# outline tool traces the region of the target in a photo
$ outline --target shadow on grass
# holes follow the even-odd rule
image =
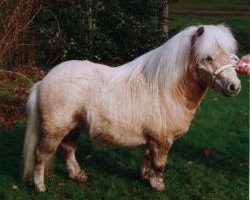
[[[186,162],[191,161],[199,165],[203,165],[207,168],[211,168],[215,173],[227,173],[231,174],[236,177],[238,176],[245,177],[248,172],[248,160],[246,160],[248,157],[247,153],[245,156],[243,152],[247,152],[240,148],[244,148],[239,144],[234,146],[238,148],[233,147],[229,148],[223,152],[215,148],[209,149],[211,151],[211,155],[205,155],[205,150],[204,146],[194,142],[191,142],[184,138],[181,138],[175,142],[169,156],[171,160],[171,154],[173,154],[181,160],[185,160]]]
[[[138,170],[137,170],[123,162],[125,159],[125,161],[136,159],[135,151],[131,149],[123,149],[116,147],[109,147],[99,142],[93,142],[84,135],[78,145],[77,155],[80,165],[87,171],[96,171],[103,175],[107,175],[116,176],[120,178],[125,178],[131,181],[138,179]],[[25,128],[11,128],[4,131],[0,131],[0,176],[2,176],[9,180],[11,180],[16,183],[21,183],[22,161],[22,150]],[[59,148],[55,165],[55,173],[61,177],[68,179],[68,176],[65,163],[63,158],[61,149]],[[65,169],[57,168],[58,164],[64,165]],[[103,147],[107,150],[102,150]],[[91,172],[90,175],[91,180]]]
[[[88,171],[89,168],[92,171],[96,171],[100,174],[110,176],[116,176],[120,178],[125,178],[128,180],[133,181],[138,180],[139,176],[139,164],[143,155],[143,147],[135,148],[122,148],[108,145],[103,143],[99,141],[91,141],[85,133],[78,145],[77,156],[82,167]],[[141,158],[137,159],[139,154]],[[91,178],[91,172],[90,175]],[[133,161],[133,166],[132,164]]]
[[[24,129],[18,129],[10,129],[3,131],[0,132],[0,160],[1,158],[0,165],[0,175],[7,177],[11,180],[14,180],[18,182],[21,180],[21,164],[22,148],[24,132]]]

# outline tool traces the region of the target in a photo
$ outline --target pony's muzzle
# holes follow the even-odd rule
[[[223,94],[227,96],[234,96],[238,94],[239,94],[239,93],[241,89],[241,83],[239,79],[237,82],[231,82],[225,85],[223,89],[222,90]]]
[[[229,93],[234,94],[238,94],[241,88],[241,85],[239,84],[237,85],[233,83],[231,83],[230,85],[229,83],[228,89]]]

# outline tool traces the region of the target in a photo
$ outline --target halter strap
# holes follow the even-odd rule
[[[235,68],[235,67],[237,63],[240,59],[234,54],[231,54],[230,57],[232,64],[228,64],[220,67],[212,73],[216,76],[223,71],[228,68],[231,67]]]
[[[219,74],[223,71],[228,68],[235,68],[235,67],[237,63],[240,59],[234,54],[231,54],[230,56],[231,64],[227,64],[219,67],[214,72],[210,72],[208,69],[201,67],[197,67],[198,71],[200,71],[208,75],[211,84],[214,85],[215,81],[215,80]]]

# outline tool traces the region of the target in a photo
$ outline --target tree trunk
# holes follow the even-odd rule
[[[162,33],[163,36],[167,38],[168,37],[169,23],[168,24],[169,16],[169,0],[162,0],[162,12],[160,20],[160,27],[161,25],[160,29]]]

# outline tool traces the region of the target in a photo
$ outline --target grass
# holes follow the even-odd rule
[[[239,51],[245,53],[243,54],[248,54],[250,51],[250,19],[249,17],[229,16],[209,16],[211,17],[203,16],[182,15],[171,15],[170,24],[170,29],[182,29],[189,26],[203,24],[219,24],[224,23],[231,28],[235,38],[238,43],[239,49]]]
[[[250,10],[249,2],[248,2],[245,0],[218,0],[220,1],[212,0],[205,1],[197,0],[178,0],[178,1],[174,3],[170,6],[172,10],[173,9],[180,9],[195,10],[193,9],[200,10],[206,10],[223,11],[228,10],[233,11]]]
[[[172,9],[187,9],[187,14],[170,14],[170,29],[176,27],[182,28],[193,25],[206,24],[217,24],[224,23],[229,26],[230,26],[235,37],[239,44],[239,51],[245,53],[245,54],[250,52],[250,25],[249,27],[250,21],[249,14],[244,16],[234,15],[224,15],[226,16],[221,15],[217,16],[209,15],[192,15],[192,10],[204,10],[202,9],[213,11],[223,11],[228,10],[237,11],[240,13],[241,10],[248,10],[248,13],[250,13],[250,5],[247,1],[243,0],[239,0],[235,1],[231,0],[222,0],[218,1],[214,0],[205,1],[197,0],[180,0],[170,6],[170,13]]]
[[[171,15],[170,22],[170,29],[176,29],[176,27],[179,29],[183,29],[184,27],[193,26],[191,25],[210,24],[219,24],[224,23],[230,27],[239,45],[239,51],[244,53],[246,54],[250,52],[250,25],[249,27],[250,22],[250,18],[241,16],[242,17],[236,16],[212,16],[192,15]]]
[[[170,20],[170,25],[180,26],[184,26],[184,27],[192,25],[205,24],[217,24],[224,23],[228,25],[232,28],[232,31],[245,32],[250,32],[250,26],[248,26],[250,22],[250,18],[249,17],[227,16],[219,16],[221,17],[212,16],[206,17],[208,16],[196,16],[188,15],[184,17],[183,15],[171,15]]]
[[[250,51],[250,18],[247,16],[236,16],[238,15],[232,16],[223,16],[219,16],[197,15],[193,15],[189,13],[189,14],[186,15],[182,14],[172,14],[170,15],[169,24],[170,35],[174,35],[181,30],[189,26],[204,24],[215,24],[215,25],[223,23],[231,28],[232,31],[239,45],[239,51],[243,53],[244,54],[248,54]],[[158,19],[157,17],[153,17],[150,23],[154,26],[158,23]]]
[[[60,150],[57,156],[57,161],[54,175],[46,179],[46,184],[48,187],[49,191],[43,194],[35,191],[33,187],[22,183],[20,179],[20,173],[22,144],[25,128],[25,124],[19,122],[18,126],[12,128],[0,130],[0,199],[16,200],[21,199],[106,199],[186,199],[206,199],[217,200],[237,199],[242,200],[248,198],[248,124],[248,87],[249,81],[247,76],[240,76],[242,83],[242,91],[239,96],[231,98],[227,98],[211,90],[210,90],[197,113],[187,134],[175,142],[169,155],[167,167],[164,176],[167,188],[166,192],[160,192],[152,191],[148,184],[138,179],[138,167],[143,154],[143,147],[129,149],[114,147],[98,142],[92,142],[83,134],[78,147],[77,156],[81,164],[90,175],[87,183],[80,184],[68,179],[65,165]],[[206,157],[204,151],[210,151]]]

